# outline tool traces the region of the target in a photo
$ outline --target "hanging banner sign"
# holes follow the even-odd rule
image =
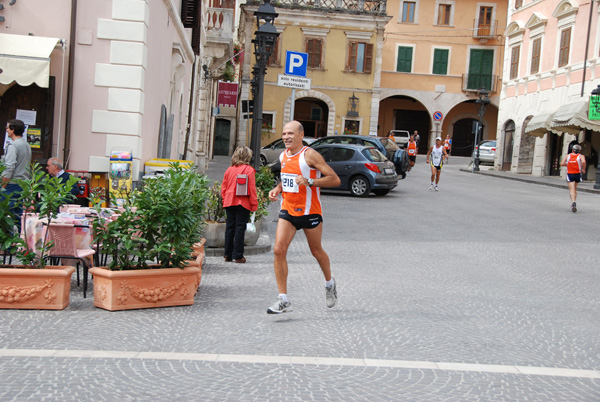
[[[217,106],[222,107],[230,107],[237,108],[238,87],[238,83],[220,81],[218,82],[217,101]]]

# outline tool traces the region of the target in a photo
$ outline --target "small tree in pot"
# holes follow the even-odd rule
[[[104,225],[99,221],[97,228],[98,238],[102,243],[102,248],[113,256],[113,260],[105,269],[95,268],[89,271],[94,274],[94,305],[111,310],[116,310],[193,304],[193,297],[199,282],[200,268],[186,267],[186,261],[190,259],[193,245],[200,240],[200,227],[204,218],[206,201],[209,191],[207,178],[197,173],[194,168],[186,169],[174,163],[162,176],[146,180],[141,191],[135,194],[117,219]],[[148,281],[155,276],[159,282],[156,285]],[[158,266],[149,265],[147,261],[158,261]],[[133,278],[139,279],[142,283],[137,285]]]
[[[7,196],[0,200],[0,248],[4,254],[15,254],[23,265],[3,265],[0,269],[0,308],[39,309],[64,309],[69,303],[69,297],[71,277],[76,268],[70,266],[46,268],[46,255],[53,245],[48,239],[48,230],[44,235],[39,244],[34,245],[23,239],[15,228],[16,218],[10,209],[10,201]],[[31,179],[16,181],[23,190],[16,201],[25,207],[23,218],[23,237],[28,240],[29,236],[27,226],[28,212],[38,210],[38,219],[50,225],[61,205],[73,200],[70,190],[78,179],[72,176],[65,184],[58,178],[45,175],[38,163],[31,166]],[[4,170],[4,165],[0,164],[0,170]]]

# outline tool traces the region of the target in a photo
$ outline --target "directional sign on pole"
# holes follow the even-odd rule
[[[291,51],[286,51],[285,75],[288,75],[300,77],[306,77],[307,73],[308,57],[308,53],[304,53]]]

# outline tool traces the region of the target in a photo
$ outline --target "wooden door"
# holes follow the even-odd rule
[[[18,85],[14,85],[5,92],[0,99],[0,123],[5,127],[8,120],[16,118],[17,109],[30,110],[36,111],[36,117],[35,124],[28,127],[33,129],[37,128],[41,130],[41,137],[39,143],[32,146],[32,160],[44,164],[45,160],[52,156],[53,116],[54,118],[54,89],[55,81],[54,77],[50,77],[49,88],[41,88],[34,84],[26,87]],[[0,156],[4,151],[0,146]],[[3,144],[4,137],[1,138]]]
[[[491,32],[492,22],[493,7],[480,6],[480,10],[478,24],[478,36],[490,36]]]

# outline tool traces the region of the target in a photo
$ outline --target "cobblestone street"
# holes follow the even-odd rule
[[[272,252],[247,256],[247,264],[224,263],[222,257],[206,257],[201,284],[195,306],[114,312],[94,308],[91,290],[86,300],[73,281],[70,306],[62,311],[32,311],[4,310],[0,312],[0,397],[1,401],[57,400],[339,401],[600,401],[600,273],[598,261],[600,202],[597,194],[579,193],[577,214],[571,213],[568,190],[464,172],[468,160],[453,157],[443,171],[438,192],[429,191],[429,168],[421,154],[412,173],[386,196],[357,199],[345,194],[324,193],[324,247],[331,257],[333,273],[338,283],[339,304],[327,310],[322,275],[300,231],[289,250],[289,294],[294,311],[280,316],[266,315],[266,308],[277,299]],[[273,204],[268,228],[273,242],[277,207]]]

